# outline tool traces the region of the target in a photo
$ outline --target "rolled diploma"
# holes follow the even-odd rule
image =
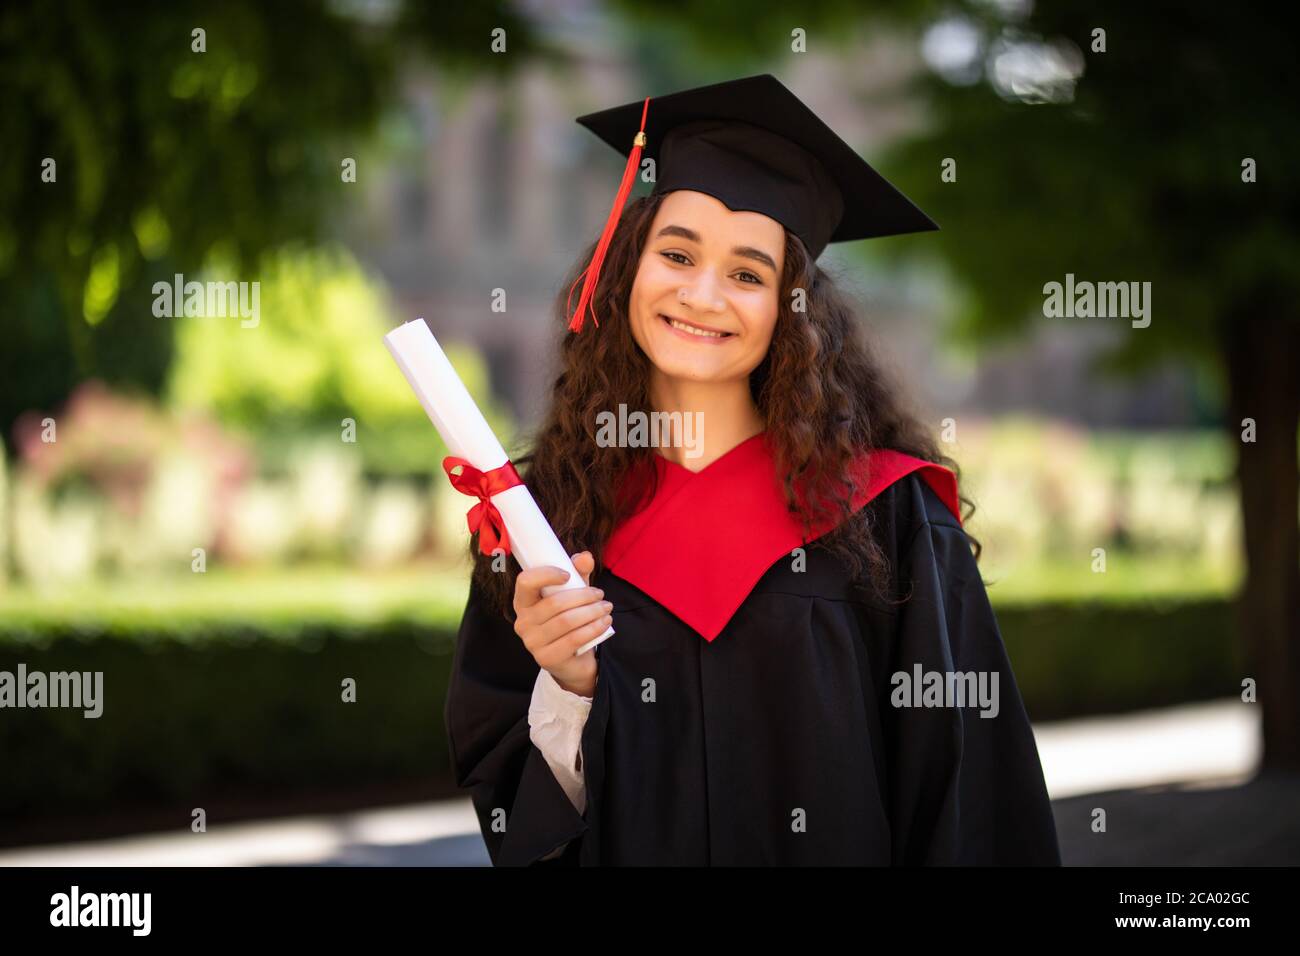
[[[383,340],[452,454],[463,458],[484,472],[505,465],[508,456],[423,319],[408,322],[386,334]],[[519,485],[493,495],[491,499],[503,517],[513,553],[524,569],[547,565],[561,568],[570,575],[566,583],[542,587],[544,597],[557,591],[587,586],[525,485]],[[612,627],[577,650],[577,655],[586,652],[615,633]]]

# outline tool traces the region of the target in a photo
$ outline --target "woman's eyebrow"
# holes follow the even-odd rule
[[[760,262],[775,272],[777,271],[775,262],[770,255],[756,248],[748,246],[738,246],[731,250],[732,254]],[[702,241],[700,235],[692,229],[677,225],[667,225],[657,232],[655,239],[670,236],[676,236],[698,244]]]

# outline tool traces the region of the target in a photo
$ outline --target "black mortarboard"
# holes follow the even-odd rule
[[[643,154],[656,159],[656,180],[652,194],[687,188],[712,195],[734,211],[751,210],[771,217],[800,238],[814,261],[829,243],[933,230],[939,227],[859,156],[811,110],[771,74],[763,74],[674,93],[581,116],[576,120],[628,158],[620,188],[586,277],[582,296],[569,328],[579,332],[607,249]]]

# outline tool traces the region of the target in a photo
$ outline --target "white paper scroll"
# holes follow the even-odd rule
[[[408,322],[386,334],[384,341],[453,456],[462,457],[479,470],[488,471],[507,463],[506,453],[423,319]],[[525,485],[518,485],[493,495],[491,499],[501,514],[508,533],[511,551],[524,569],[547,565],[561,568],[570,575],[567,583],[543,587],[544,597],[556,591],[587,586]],[[594,647],[615,633],[612,627],[577,650],[578,655]],[[475,499],[465,496],[467,510]]]

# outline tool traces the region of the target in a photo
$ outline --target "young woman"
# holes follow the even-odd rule
[[[567,577],[558,568],[523,570],[477,550],[445,711],[456,778],[472,797],[491,859],[497,865],[1059,864],[1056,833],[1035,744],[961,516],[956,473],[859,337],[855,312],[815,261],[827,242],[935,228],[772,77],[766,75],[648,100],[580,120],[631,153],[607,229],[569,280],[587,280],[577,314],[564,332],[554,395],[530,454],[515,464],[589,586],[542,595]],[[599,426],[624,409],[681,423],[674,443],[649,446],[632,431],[611,442]],[[643,149],[659,164],[653,192],[622,206]],[[614,635],[578,654],[613,623]],[[587,304],[600,325],[582,329]]]

